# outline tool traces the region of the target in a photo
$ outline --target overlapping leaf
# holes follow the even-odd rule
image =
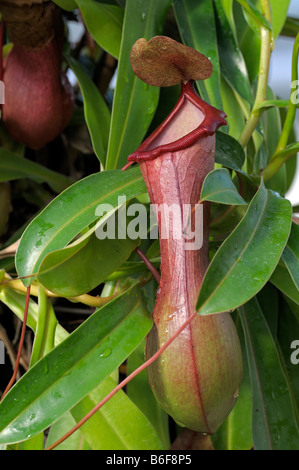
[[[129,200],[138,195],[146,192],[145,184],[138,167],[124,171],[108,171],[91,175],[74,184],[58,196],[29,224],[22,237],[16,256],[16,266],[20,276],[27,276],[37,273],[41,263],[46,255],[51,252],[63,248],[69,243],[83,230],[97,219],[96,208],[101,204],[111,204],[114,208],[119,205],[118,196],[125,196]],[[25,279],[23,284],[28,285],[32,282],[33,278]]]
[[[254,450],[297,450],[299,445],[299,432],[288,382],[282,367],[276,346],[258,303],[256,299],[252,299],[239,309],[244,329],[246,340],[248,358],[251,376],[253,400],[253,436]]]
[[[132,46],[140,37],[148,40],[153,36],[161,34],[165,18],[170,5],[170,0],[162,0],[158,2],[154,0],[127,0],[126,5],[121,46],[117,76],[117,80],[113,103],[111,126],[106,165],[106,169],[120,168],[125,165],[128,155],[136,150],[145,135],[157,107],[159,95],[159,88],[147,85],[134,75],[129,59]]]
[[[291,225],[291,206],[289,202],[270,190],[266,189],[263,183],[251,202],[245,215],[235,229],[219,248],[210,265],[204,278],[197,304],[197,309],[201,315],[221,312],[234,309],[249,300],[260,290],[270,277],[276,266],[288,239]]]
[[[151,327],[152,321],[141,299],[139,285],[134,285],[114,300],[97,311],[61,343],[32,367],[18,382],[5,397],[0,405],[0,443],[9,443],[21,441],[40,432],[49,426],[77,403],[118,367],[143,339]]]

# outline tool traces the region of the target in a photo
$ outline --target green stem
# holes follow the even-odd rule
[[[292,97],[292,92],[289,101],[289,106],[287,114],[283,128],[277,147],[272,159],[276,158],[276,154],[284,150],[288,142],[289,137],[293,127],[296,113],[296,103],[293,102]],[[292,83],[296,81],[296,86],[298,86],[298,71],[297,69],[298,65],[299,43],[299,33],[298,33],[294,43],[292,59]]]
[[[279,152],[279,153],[275,154],[275,158],[271,160],[265,169],[264,169],[262,174],[265,181],[269,180],[272,176],[274,176],[283,164],[291,157],[297,154],[299,150],[299,143],[296,145],[294,145],[290,148],[286,148],[286,149]]]
[[[291,95],[289,101],[289,105],[287,114],[281,134],[275,151],[269,163],[266,167],[262,172],[262,175],[266,181],[267,180],[274,176],[280,168],[291,156],[295,155],[298,151],[298,147],[296,144],[291,146],[290,148],[286,148],[289,138],[293,128],[297,108],[296,103],[292,99],[292,95],[293,91],[291,91]],[[294,43],[292,59],[292,83],[295,83],[298,87],[298,72],[297,68],[298,66],[299,44],[299,33],[298,33]]]
[[[57,320],[51,303],[48,297],[44,288],[40,284],[38,290],[38,316],[37,325],[33,347],[30,364],[30,368],[31,367],[48,352],[54,347],[55,332],[57,323]]]
[[[262,102],[266,99],[270,60],[272,48],[272,32],[267,28],[261,25],[261,48],[259,69],[258,78],[257,90],[254,104],[244,129],[239,139],[239,141],[243,148],[247,145],[253,133],[257,126],[263,110],[260,106]],[[269,0],[261,0],[262,12],[267,21],[271,23],[271,9]]]

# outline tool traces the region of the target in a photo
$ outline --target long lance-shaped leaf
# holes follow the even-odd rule
[[[135,405],[123,391],[117,394],[99,410],[80,428],[87,441],[94,450],[146,450],[163,449],[163,446],[152,424],[140,410]],[[111,377],[107,377],[100,385],[97,389],[93,391],[77,405],[71,411],[77,422],[81,419],[115,387],[116,383]]]
[[[299,432],[288,383],[281,364],[276,346],[258,303],[256,299],[252,299],[239,309],[244,329],[251,377],[253,400],[253,441],[255,450],[297,450],[299,446]]]
[[[0,405],[0,443],[9,443],[21,441],[44,430],[70,409],[114,371],[139,344],[151,328],[152,321],[142,301],[139,286],[135,284],[124,293],[97,311],[67,338],[31,368],[17,383],[4,398]]]
[[[147,192],[139,167],[124,171],[108,171],[91,175],[74,184],[58,196],[29,224],[22,237],[16,256],[16,265],[19,276],[28,276],[36,274],[43,259],[50,252],[63,248],[86,227],[97,219],[96,208],[101,204],[109,204],[116,208],[119,204],[118,196],[124,196],[129,200],[138,195]],[[24,280],[24,285],[29,285],[34,277]]]
[[[174,9],[180,33],[183,41],[186,45],[195,49],[207,56],[213,65],[213,74],[209,79],[197,83],[201,93],[204,99],[217,108],[222,109],[222,103],[220,91],[220,68],[217,44],[216,29],[214,15],[213,2],[209,0],[174,0]]]
[[[225,13],[220,0],[214,0],[216,15],[217,36],[220,59],[221,72],[227,81],[238,94],[252,105],[253,103],[253,98],[245,62]]]
[[[110,112],[106,103],[95,84],[81,65],[72,58],[71,57],[67,57],[68,62],[77,78],[82,94],[84,106],[84,115],[89,132],[93,147],[95,153],[104,168],[108,143],[108,139],[110,124]]]
[[[298,305],[299,305],[299,290],[290,274],[289,270],[283,260],[281,259],[270,279],[270,282],[282,292],[290,299]]]
[[[49,169],[39,164],[11,152],[2,148],[0,150],[0,182],[9,181],[22,178],[29,178],[40,183],[47,183],[55,192],[60,192],[69,186],[74,182],[72,179]]]
[[[121,46],[117,76],[117,80],[113,104],[111,125],[106,165],[106,169],[120,168],[124,165],[129,154],[136,150],[145,135],[157,107],[159,96],[159,88],[147,85],[134,75],[130,62],[130,52],[133,45],[141,36],[147,40],[156,35],[161,34],[165,17],[170,5],[170,0],[138,0],[127,0],[126,5]]]
[[[299,291],[299,226],[292,222],[292,227],[290,236],[287,244],[285,248],[283,253],[282,258],[293,280],[293,281]]]
[[[113,439],[114,446],[116,441],[114,439],[119,432],[119,427],[122,428],[121,437],[122,444],[127,449],[139,448],[157,449],[161,449],[161,442],[153,428],[140,409],[130,400],[125,396],[125,392],[119,391],[113,400],[109,401],[103,408],[96,413],[96,417],[90,420],[82,429],[83,434],[78,430],[79,436],[77,436],[75,445],[82,449],[82,435],[86,436],[87,440],[91,442],[92,447],[111,449],[112,442],[109,437]],[[54,442],[68,431],[76,423],[71,417],[71,413],[82,413],[91,403],[94,407],[95,391],[97,395],[96,398],[97,402],[108,393],[107,387],[111,390],[113,379],[109,376],[93,391],[87,396],[82,399],[71,411],[66,413],[56,422],[51,426],[49,436],[47,442],[47,446]],[[0,300],[6,304],[21,320],[23,319],[25,300],[25,295],[15,291],[9,287],[9,282],[0,292]],[[38,305],[31,298],[29,306],[28,320],[27,324],[36,332],[37,312]],[[58,344],[68,337],[68,334],[59,323],[56,329],[55,342]],[[74,444],[71,437],[65,441],[66,448],[63,444],[57,448],[64,448],[72,451]],[[126,426],[126,432],[123,432],[123,426]],[[142,440],[140,438],[142,428]],[[136,349],[140,350],[140,346]]]
[[[41,263],[37,278],[41,283],[45,287],[56,294],[68,297],[74,297],[89,292],[102,282],[125,262],[141,241],[138,239],[132,239],[128,237],[119,238],[117,228],[123,225],[126,233],[126,215],[127,206],[123,205],[116,213],[114,208],[111,215],[102,217],[96,225],[72,244],[60,250],[56,250],[48,254]],[[113,231],[110,232],[110,237],[105,230],[105,238],[98,238],[96,230],[112,222],[113,227]],[[123,214],[125,219],[122,223]]]
[[[238,314],[235,318],[235,323],[242,348],[243,366],[243,375],[238,398],[233,409],[227,418],[213,436],[211,436],[215,449],[220,450],[248,450],[252,448],[252,398],[251,385],[245,342],[242,325]]]
[[[277,264],[288,239],[291,225],[291,206],[288,200],[282,198],[272,191],[266,189],[263,183],[252,200],[244,217],[231,234],[221,246],[215,255],[205,275],[197,303],[197,311],[202,314],[218,313],[234,309],[245,303],[257,293],[269,279]]]

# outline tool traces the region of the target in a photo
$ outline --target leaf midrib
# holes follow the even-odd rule
[[[254,236],[255,236],[260,224],[260,222],[265,212],[265,211],[269,197],[269,192],[267,192],[266,195],[264,206],[261,212],[261,214],[255,227],[252,233],[247,242],[244,246],[238,257],[227,272],[215,289],[201,306],[197,313],[199,313],[210,300],[216,294],[227,278],[233,270],[237,265],[238,262],[242,257],[245,251],[251,242]],[[236,229],[241,226],[242,223],[244,219],[242,219]],[[231,235],[231,237],[234,233],[234,231]],[[230,238],[229,236],[227,240]]]
[[[71,223],[78,218],[88,209],[90,209],[89,204],[87,207],[85,206],[70,219],[68,219],[66,223],[60,226],[59,232],[55,231],[52,237],[47,240],[47,244],[45,248],[41,251],[36,261],[32,266],[31,271],[32,269],[34,274],[40,261],[40,259],[44,257],[45,251],[47,255],[46,249],[59,234]],[[115,192],[134,184],[143,179],[139,175],[135,180],[131,180],[127,183],[117,187],[117,189],[104,194],[100,198],[93,202],[92,207],[99,204],[99,203],[115,193]],[[24,275],[28,274],[26,270],[23,274]]]

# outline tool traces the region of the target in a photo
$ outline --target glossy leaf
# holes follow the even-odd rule
[[[197,304],[199,314],[217,313],[234,309],[249,300],[260,290],[270,277],[277,264],[288,239],[291,223],[291,207],[289,202],[266,188],[262,182],[259,190],[251,202],[244,217],[231,234],[223,243],[214,257],[207,271],[203,281]]]
[[[14,442],[21,441],[40,432],[49,426],[71,408],[117,368],[137,346],[148,332],[152,325],[152,321],[142,302],[138,285],[134,285],[124,293],[97,311],[61,343],[32,367],[17,383],[4,398],[0,405],[0,443]]]
[[[173,2],[176,19],[183,42],[188,46],[193,48],[208,57],[212,63],[213,67],[213,73],[210,78],[202,82],[197,82],[201,94],[204,100],[209,102],[213,106],[222,109],[222,103],[220,91],[220,68],[217,44],[213,2],[209,0],[175,0]],[[204,35],[201,31],[205,31]]]
[[[76,76],[81,90],[84,104],[84,113],[87,126],[88,127],[94,152],[104,167],[105,164],[106,155],[108,144],[108,139],[110,124],[110,112],[104,100],[96,86],[82,66],[72,58],[68,56],[68,62]]]
[[[122,27],[123,17],[123,9],[118,6],[100,3],[93,0],[75,0],[79,8],[85,23],[90,33],[97,43],[111,55],[117,58],[119,57]]]
[[[219,131],[216,134],[216,142],[215,157],[215,161],[225,167],[235,170],[241,170],[245,160],[245,156],[244,151],[238,141],[232,137]]]
[[[287,15],[290,0],[286,0],[282,2],[281,0],[270,0],[271,14],[271,22],[274,39],[279,35],[285,22]],[[257,16],[255,20],[253,15],[245,15],[246,18],[250,26],[256,33],[256,34],[260,35],[259,21],[262,21],[259,10],[260,4],[259,0],[251,0],[250,4]],[[268,28],[268,26],[265,22],[265,27]]]
[[[278,338],[277,337],[278,323],[278,318],[280,305],[279,292],[269,281],[257,295],[257,299],[269,328],[274,339]]]
[[[22,237],[16,256],[16,265],[19,276],[24,276],[36,274],[43,259],[50,252],[63,248],[77,236],[80,232],[97,219],[96,208],[101,204],[110,204],[114,207],[119,205],[118,196],[126,196],[127,201],[139,194],[146,193],[146,188],[138,166],[126,171],[109,171],[93,174],[77,182],[59,195],[29,224]],[[34,279],[33,278],[23,280],[25,285],[29,285]]]
[[[95,233],[91,233],[88,237],[88,233],[77,241],[65,248],[51,252],[44,258],[40,266],[37,278],[41,284],[54,293],[67,297],[73,297],[87,293],[103,282],[111,274],[125,262],[139,243],[139,239],[133,240],[129,238],[118,238],[117,231],[114,238],[99,239]],[[114,214],[110,216],[112,223],[116,225],[118,214]],[[126,211],[126,205],[119,210]],[[102,223],[102,225],[106,223],[106,218]],[[92,231],[99,229],[95,227]]]
[[[287,267],[285,263],[281,260],[277,266],[269,281],[294,302],[299,305],[299,290],[293,280]]]
[[[251,384],[247,357],[246,352],[245,341],[240,319],[238,314],[235,320],[235,322],[242,349],[243,363],[243,372],[242,381],[240,386],[239,395],[235,405],[231,412],[225,421],[220,427],[212,438],[213,443],[216,450],[247,450],[251,449],[253,445],[252,440],[252,399]]]
[[[263,113],[262,119],[261,121],[263,126],[265,142],[263,146],[265,157],[264,162],[261,161],[256,157],[254,161],[254,168],[257,175],[261,169],[265,168],[274,153],[275,153],[281,132],[281,120],[279,110],[278,108],[272,108]],[[275,175],[267,181],[267,187],[284,195],[286,190],[286,168],[284,164]],[[267,99],[274,99],[275,95],[269,86],[267,89]]]
[[[116,395],[91,417],[80,429],[86,440],[93,450],[162,450],[163,446],[153,426],[143,413],[134,404],[123,391],[119,391]],[[85,398],[71,410],[71,415],[75,418],[77,422],[81,419],[98,403],[113,390],[117,383],[110,377],[107,377],[102,383]]]
[[[127,393],[130,398],[151,422],[164,445],[164,448],[168,449],[170,445],[168,415],[160,406],[154,396],[149,384],[147,372],[145,369],[135,377],[127,386]],[[145,342],[142,342],[130,356],[127,361],[128,373],[129,374],[143,364],[144,360]]]
[[[238,139],[242,133],[245,125],[245,118],[244,114],[236,97],[236,94],[230,85],[222,75],[221,80],[221,92],[223,105],[223,109],[227,116],[228,130],[229,135],[236,139]]]
[[[244,200],[240,195],[236,187],[233,183],[231,179],[230,174],[228,170],[224,168],[220,169],[216,169],[209,173],[204,180],[201,192],[201,201],[209,201],[216,202],[224,204],[232,205],[247,204]]]
[[[259,27],[261,26],[271,31],[272,30],[272,26],[271,25],[262,14],[255,6],[251,1],[252,0],[237,0],[242,6],[243,7],[245,16],[249,16],[254,23],[254,29],[257,28],[258,33],[259,31]]]
[[[217,36],[221,69],[221,72],[227,81],[237,93],[249,103],[253,105],[253,98],[246,66],[245,62],[234,35],[226,16],[220,0],[214,0],[214,4],[216,9],[216,16]]]
[[[260,38],[251,28],[244,17],[243,10],[241,6],[235,1],[234,4],[234,14],[238,43],[244,58],[248,72],[251,84],[253,83],[257,76],[259,68],[260,56]]]
[[[158,2],[154,0],[127,0],[126,5],[116,85],[113,103],[111,127],[106,165],[106,169],[122,168],[126,163],[127,157],[137,149],[145,135],[157,107],[159,96],[159,88],[147,85],[134,75],[130,62],[130,52],[133,45],[140,37],[148,40],[153,36],[161,34],[165,18],[170,5],[170,0],[162,0]]]
[[[278,324],[277,345],[282,365],[285,373],[288,380],[289,388],[293,403],[297,420],[297,424],[299,425],[299,392],[298,369],[298,361],[297,363],[298,354],[296,355],[294,350],[292,347],[293,340],[299,338],[299,320],[287,303],[285,301],[280,304],[280,308],[278,320]],[[295,356],[293,359],[292,355]]]
[[[61,192],[73,183],[72,179],[49,169],[24,157],[15,154],[3,148],[0,148],[0,182],[16,180],[22,178],[29,178],[39,183],[47,183],[57,193]]]
[[[279,355],[276,346],[258,303],[256,299],[252,299],[239,309],[244,329],[251,377],[253,398],[253,441],[255,450],[293,450],[298,449],[299,443],[299,433],[287,380],[280,362]]]
[[[296,223],[292,223],[291,233],[286,246],[282,255],[282,259],[284,262],[294,283],[297,287],[299,292],[299,227]]]
[[[55,443],[56,441],[73,427],[75,426],[76,422],[69,411],[58,420],[50,427],[46,442],[45,447],[47,447]],[[55,450],[91,450],[90,446],[89,446],[84,438],[80,429],[79,429],[69,437],[63,442],[57,446],[56,446]]]

